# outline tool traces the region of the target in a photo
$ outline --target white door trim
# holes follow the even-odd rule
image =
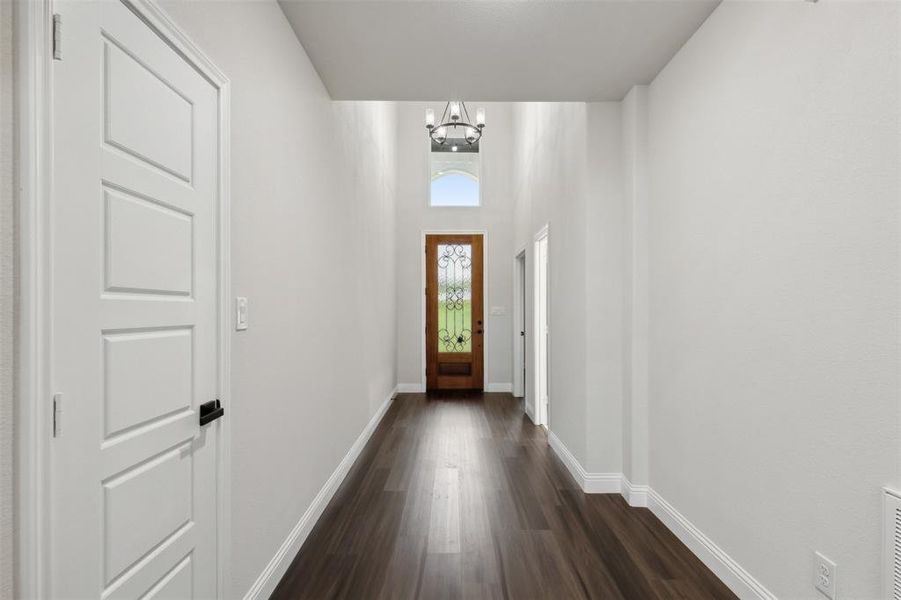
[[[545,224],[535,235],[533,239],[534,268],[533,281],[533,319],[534,341],[532,348],[534,357],[533,364],[535,395],[534,413],[538,422],[550,432],[550,418],[549,414],[551,369],[548,363],[545,369],[545,385],[548,395],[548,401],[546,406],[542,406],[540,376],[541,368],[539,364],[541,339],[543,335],[541,329],[539,304],[540,282],[539,274],[540,262],[538,249],[540,241],[546,240],[546,277],[545,304],[547,335],[547,342],[546,355],[550,355],[550,312],[551,298],[549,249],[549,224]]]
[[[420,287],[422,291],[420,303],[421,323],[419,331],[419,337],[421,360],[421,373],[420,392],[425,392],[427,388],[426,370],[427,364],[425,335],[426,327],[426,270],[425,251],[427,235],[483,235],[483,266],[482,270],[483,286],[483,312],[484,314],[484,306],[489,306],[488,269],[488,258],[489,250],[488,231],[484,229],[422,229],[421,234],[420,246],[421,258],[420,264],[421,270]],[[483,350],[483,388],[486,392],[490,384],[488,380],[489,365],[488,341],[491,334],[491,328],[487,327],[487,318],[483,313],[483,321],[485,320]]]
[[[525,410],[528,411],[527,385],[523,376],[525,357],[521,332],[525,330],[525,300],[524,295],[526,278],[526,246],[522,245],[515,253],[513,259],[513,320],[512,335],[513,353],[512,393],[516,397],[523,397]]]
[[[15,8],[17,99],[16,117],[18,140],[19,275],[20,279],[17,352],[19,362],[16,407],[17,460],[16,465],[17,536],[15,597],[47,597],[49,575],[45,558],[49,553],[49,480],[50,412],[51,286],[50,282],[52,147],[52,8],[50,0],[17,0]],[[230,81],[153,0],[122,0],[214,86],[218,94],[219,123],[218,324],[218,393],[227,415],[231,412],[230,375],[231,339],[230,178]],[[230,532],[230,418],[225,418],[220,429],[217,523],[218,535],[217,581],[220,597],[228,587]]]
[[[50,123],[51,9],[48,1],[38,2],[19,0],[15,4],[17,106],[16,111],[19,199],[19,306],[17,339],[18,381],[16,396],[16,432],[17,456],[15,468],[16,502],[16,577],[14,597],[47,598],[46,575],[42,559],[47,553],[47,474],[49,435],[47,424],[49,395],[47,383],[49,336],[48,296],[49,224],[47,201],[50,189]]]

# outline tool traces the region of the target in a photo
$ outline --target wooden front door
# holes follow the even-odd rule
[[[478,234],[426,235],[426,326],[427,390],[483,389],[483,236]]]

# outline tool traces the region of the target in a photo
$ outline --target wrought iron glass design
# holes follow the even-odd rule
[[[438,352],[449,353],[467,353],[472,351],[472,244],[438,244],[437,261],[438,285],[437,293],[438,313]]]

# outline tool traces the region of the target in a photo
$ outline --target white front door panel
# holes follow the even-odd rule
[[[62,433],[51,442],[51,591],[53,598],[208,598],[217,596],[217,474],[219,421],[200,429],[198,419],[199,404],[217,398],[217,337],[218,101],[216,88],[125,3],[115,0],[58,0],[53,4],[63,23],[63,60],[53,62],[52,323],[52,388],[63,397]]]

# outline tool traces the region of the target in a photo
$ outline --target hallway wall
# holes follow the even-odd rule
[[[622,101],[622,118],[621,139],[624,210],[623,221],[623,344],[622,348],[623,366],[623,473],[632,485],[647,486],[649,481],[648,460],[648,332],[649,322],[648,251],[649,247],[648,230],[649,211],[648,202],[648,85],[638,85],[633,87]]]
[[[899,8],[896,2],[847,2],[824,0],[818,2],[724,2],[649,86],[650,143],[650,485],[776,595],[787,599],[821,598],[811,583],[815,549],[837,562],[840,597],[874,600],[880,596],[881,486],[901,484],[899,469],[899,308],[899,196]]]
[[[395,108],[385,103],[333,103],[276,2],[183,2],[170,0],[163,6],[232,81],[232,176],[233,294],[249,297],[249,331],[233,334],[233,402],[227,415],[232,429],[232,542],[230,598],[241,598],[264,570],[372,416],[395,387],[395,355],[378,349],[395,347],[394,182]]]
[[[423,230],[487,230],[487,263],[484,305],[485,337],[485,384],[488,391],[509,391],[512,384],[513,243],[512,206],[511,105],[506,103],[483,103],[467,100],[467,107],[485,107],[488,122],[481,145],[481,182],[482,206],[478,208],[433,208],[428,206],[430,185],[428,136],[424,126],[425,110],[431,106],[440,117],[444,103],[398,102],[397,155],[397,340],[398,382],[406,387],[422,384],[423,378],[422,265],[423,261],[422,234]],[[491,307],[504,307],[505,315],[491,315]]]
[[[518,103],[514,105],[514,247],[526,246],[527,290],[533,290],[534,236],[546,223],[549,227],[550,429],[589,472],[619,474],[622,470],[622,316],[623,304],[622,271],[622,233],[623,207],[620,155],[620,103],[602,103]],[[535,381],[530,374],[526,383],[530,410],[534,411]],[[527,325],[533,323],[533,297],[529,293],[526,305]],[[527,374],[534,373],[534,355],[527,355]]]
[[[14,63],[12,2],[0,2],[0,600],[13,599],[14,569],[13,563],[14,543],[13,449],[14,445],[14,387],[15,377],[14,314],[16,283],[16,254],[14,247],[16,237],[15,182],[13,95]]]
[[[526,306],[527,344],[534,344],[534,267],[535,263],[534,236],[548,224],[549,335],[549,428],[584,465],[587,456],[586,442],[587,403],[585,385],[586,317],[585,257],[586,247],[587,157],[587,105],[583,103],[516,103],[514,107],[514,168],[515,228],[514,247],[526,247]],[[535,355],[533,350],[526,355],[526,393],[531,414],[536,415]]]
[[[822,2],[816,3],[724,2],[649,86],[636,86],[620,104],[514,104],[514,248],[526,243],[532,261],[532,235],[550,222],[551,288],[551,429],[589,474],[624,473],[633,483],[646,484],[777,597],[819,598],[810,580],[815,549],[838,562],[840,596],[874,600],[880,596],[881,487],[900,485],[899,370],[901,147],[899,143],[899,5],[887,2]],[[535,384],[527,380],[530,404]]]

